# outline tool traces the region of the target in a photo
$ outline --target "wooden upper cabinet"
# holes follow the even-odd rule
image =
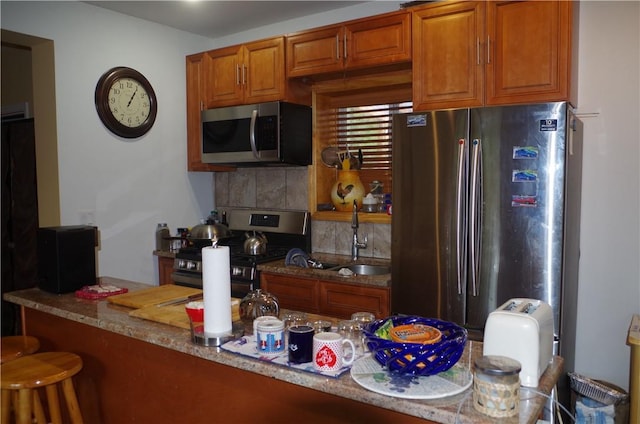
[[[484,72],[480,57],[479,44],[484,32],[484,2],[464,2],[460,3],[450,3],[437,7],[429,7],[414,11],[413,16],[413,100],[414,110],[444,108],[453,105],[460,107],[469,107],[482,105]]]
[[[452,1],[419,7],[413,11],[413,98],[415,110],[556,101],[570,101],[575,105],[577,87],[574,38],[578,36],[574,1]]]
[[[187,144],[187,171],[220,171],[233,169],[234,168],[224,167],[201,163],[201,112],[205,107],[207,100],[206,96],[207,92],[206,64],[207,58],[204,53],[191,55],[186,57],[186,92]]]
[[[285,85],[284,37],[278,37],[271,39],[214,50],[206,53],[209,58],[208,69],[208,83],[207,108],[253,103],[281,100],[286,96]]]
[[[569,100],[575,105],[576,95],[569,90],[577,88],[577,80],[572,81],[578,66],[573,66],[572,47],[572,36],[575,32],[575,43],[577,47],[577,21],[573,22],[573,8],[577,1],[516,1],[512,2],[486,2],[488,53],[486,69],[486,104],[491,105]]]
[[[300,32],[286,37],[287,64],[287,74],[288,78],[317,75],[389,65],[408,64],[411,60],[411,17],[409,12],[401,11],[386,14],[371,18],[365,18],[344,23]]]

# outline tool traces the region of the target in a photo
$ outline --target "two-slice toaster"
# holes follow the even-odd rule
[[[497,355],[509,357],[518,360],[522,366],[520,374],[521,385],[528,387],[538,387],[539,377],[543,374],[552,358],[554,331],[553,313],[550,305],[540,300],[523,298],[515,298],[509,300],[497,309],[490,313],[486,321],[483,344],[483,355]]]

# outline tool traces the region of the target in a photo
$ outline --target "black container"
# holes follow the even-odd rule
[[[38,229],[38,286],[43,290],[53,293],[59,294],[72,292],[81,288],[86,285],[96,285],[96,250],[97,228],[90,226],[61,226],[59,227],[46,227]]]

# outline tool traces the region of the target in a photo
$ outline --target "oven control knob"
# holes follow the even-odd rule
[[[186,268],[188,270],[195,270],[196,268],[196,263],[192,261],[188,261],[186,265],[187,265]]]
[[[234,276],[238,276],[243,274],[243,269],[240,267],[233,267],[232,270],[232,275]]]
[[[182,259],[181,259],[179,260],[178,261],[177,268],[180,269],[185,269],[186,265],[185,263],[186,261]]]

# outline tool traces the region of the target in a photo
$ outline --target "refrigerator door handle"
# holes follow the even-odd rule
[[[465,192],[464,189],[464,178],[465,174],[464,169],[465,165],[465,139],[462,138],[458,140],[458,155],[457,178],[456,220],[456,257],[458,258],[457,263],[457,285],[458,295],[462,295],[464,291],[462,291],[464,276],[464,270],[463,266],[465,259],[463,249],[465,235],[463,229],[464,210],[463,209]]]
[[[479,244],[478,242],[479,238],[478,211],[479,198],[478,194],[479,184],[479,178],[481,170],[481,144],[480,139],[473,139],[471,144],[472,154],[470,187],[469,191],[470,195],[469,230],[469,241],[470,263],[471,272],[470,272],[472,292],[472,296],[478,296],[479,292],[478,282]]]

